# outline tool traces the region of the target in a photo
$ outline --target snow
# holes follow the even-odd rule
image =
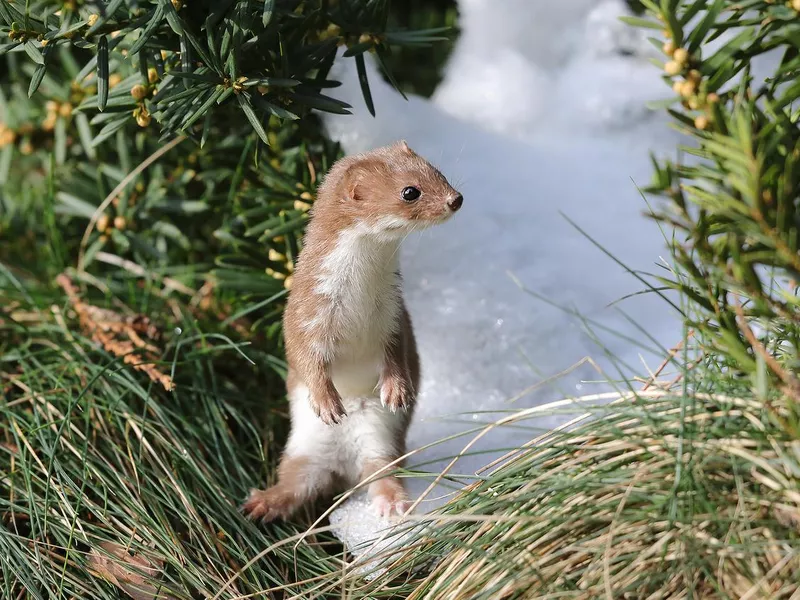
[[[347,546],[350,552],[361,559],[355,567],[359,573],[369,578],[381,574],[381,558],[388,556],[402,548],[402,544],[411,534],[415,524],[409,523],[397,527],[397,517],[388,518],[381,516],[375,511],[365,491],[358,491],[330,514],[330,523],[334,532]]]
[[[623,128],[629,133],[636,125],[652,116],[644,106],[647,101],[667,97],[669,91],[658,76],[658,71],[647,61],[648,57],[661,57],[647,39],[647,31],[628,27],[617,18],[629,12],[621,0],[604,1],[568,0],[555,7],[544,1],[508,0],[500,3],[483,0],[468,0],[459,4],[463,31],[449,64],[446,78],[437,89],[433,99],[434,103],[448,113],[479,124],[487,113],[491,116],[487,125],[491,130],[525,138],[562,136],[566,130],[585,136],[588,128],[607,134],[610,129]]]
[[[406,240],[402,259],[406,295],[422,355],[423,390],[408,437],[409,467],[437,474],[474,434],[431,446],[437,440],[498,419],[507,412],[567,397],[606,391],[611,385],[590,382],[605,379],[588,361],[559,377],[554,377],[589,356],[613,378],[619,377],[607,356],[617,356],[637,373],[646,373],[642,359],[654,370],[664,350],[678,342],[682,334],[677,312],[654,294],[637,295],[611,307],[616,301],[645,287],[577,230],[566,216],[632,269],[664,274],[665,239],[656,224],[642,215],[648,208],[635,186],[648,183],[653,172],[648,151],[673,152],[678,138],[660,114],[646,110],[645,102],[662,98],[670,92],[648,59],[655,51],[641,32],[624,27],[616,18],[627,10],[621,1],[463,0],[459,3],[462,33],[440,86],[431,100],[411,96],[407,103],[370,67],[370,82],[378,116],[372,118],[364,107],[352,60],[339,60],[334,75],[344,80],[337,96],[354,106],[354,116],[323,116],[328,132],[350,154],[402,139],[438,166],[465,196],[464,207],[451,222]],[[481,453],[460,458],[451,473],[472,474],[489,461],[569,418],[563,414],[543,415],[512,427],[496,428],[471,447]],[[364,550],[363,542],[387,524],[364,515],[364,501],[351,497],[335,510],[330,518],[335,531],[357,555]],[[452,488],[439,483],[416,509],[420,513],[444,502]],[[406,479],[415,498],[434,481],[432,476]],[[602,347],[572,310],[591,320]],[[524,292],[520,285],[547,299],[549,303]],[[642,326],[646,336],[619,310]],[[639,348],[631,339],[643,342],[649,349]]]

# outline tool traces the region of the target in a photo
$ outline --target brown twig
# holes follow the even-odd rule
[[[160,371],[154,363],[158,348],[142,339],[140,333],[152,339],[158,337],[158,330],[147,317],[140,315],[122,317],[116,312],[87,304],[82,301],[75,286],[67,275],[63,273],[57,277],[56,281],[64,290],[73,308],[77,314],[82,328],[109,353],[122,358],[125,363],[146,374],[153,381],[160,384],[168,391],[174,390],[174,383],[169,375]],[[144,350],[146,361],[136,350]],[[127,339],[119,339],[119,335],[125,335]]]
[[[761,356],[770,370],[784,382],[784,391],[798,402],[800,402],[800,381],[792,374],[783,368],[774,356],[771,355],[754,333],[748,324],[741,304],[735,296],[733,302],[734,309],[737,315],[736,322],[739,329],[756,353]]]
[[[694,330],[689,330],[685,340],[680,341],[670,349],[668,355],[652,375],[648,379],[642,389],[643,391],[646,390],[654,384],[658,377],[682,348],[685,341],[692,337],[694,334]]]

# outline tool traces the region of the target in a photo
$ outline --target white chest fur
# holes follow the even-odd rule
[[[324,258],[317,279],[315,293],[323,297],[320,310],[307,325],[311,328],[321,326],[334,333],[324,344],[323,352],[331,362],[333,382],[343,397],[355,397],[373,394],[377,384],[385,346],[389,338],[398,328],[401,302],[398,275],[398,253],[400,240],[377,237],[364,227],[358,226],[340,232],[332,251]]]

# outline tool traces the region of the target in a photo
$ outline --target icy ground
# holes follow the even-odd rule
[[[372,70],[369,77],[378,117],[372,118],[364,107],[352,60],[339,61],[340,97],[354,106],[355,116],[325,116],[327,130],[350,154],[405,138],[414,149],[437,165],[465,196],[464,207],[451,222],[405,241],[403,260],[405,291],[422,355],[423,389],[408,439],[409,451],[421,448],[406,465],[437,474],[473,435],[423,449],[436,440],[497,419],[507,411],[610,389],[590,381],[603,378],[588,363],[522,396],[523,390],[591,357],[616,377],[604,351],[570,309],[591,320],[607,351],[646,375],[642,357],[653,370],[660,361],[660,349],[674,345],[682,337],[678,317],[665,301],[651,294],[634,296],[615,306],[608,305],[645,287],[572,226],[565,215],[631,268],[664,275],[665,241],[656,224],[642,216],[648,207],[635,186],[649,183],[652,171],[647,150],[673,153],[678,140],[661,115],[646,110],[644,102],[662,98],[670,91],[647,59],[655,51],[640,32],[627,28],[616,18],[627,11],[622,1],[564,0],[460,0],[462,34],[432,101],[411,96],[407,103]],[[520,426],[494,430],[471,449],[487,453],[461,458],[451,473],[471,474],[507,449],[527,442],[542,431],[566,420],[563,416],[541,416]],[[351,549],[387,525],[366,509],[363,499],[352,498],[333,511],[331,522]],[[416,509],[419,514],[441,503],[452,487],[438,485]],[[407,479],[414,499],[433,481],[430,476]],[[598,324],[642,342],[653,352],[603,330]],[[548,299],[552,304],[525,293],[511,275],[525,287]],[[641,325],[642,333],[619,310]]]

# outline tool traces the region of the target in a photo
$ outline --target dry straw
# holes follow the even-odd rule
[[[429,526],[411,542],[384,559],[384,572],[368,582],[352,574],[340,582],[355,597],[375,597],[391,588],[410,599],[515,598],[800,598],[800,443],[771,426],[775,415],[768,413],[762,402],[722,395],[651,389],[643,394],[590,411],[594,418],[544,437],[535,444],[515,452],[429,519]],[[422,566],[424,577],[409,575]]]

